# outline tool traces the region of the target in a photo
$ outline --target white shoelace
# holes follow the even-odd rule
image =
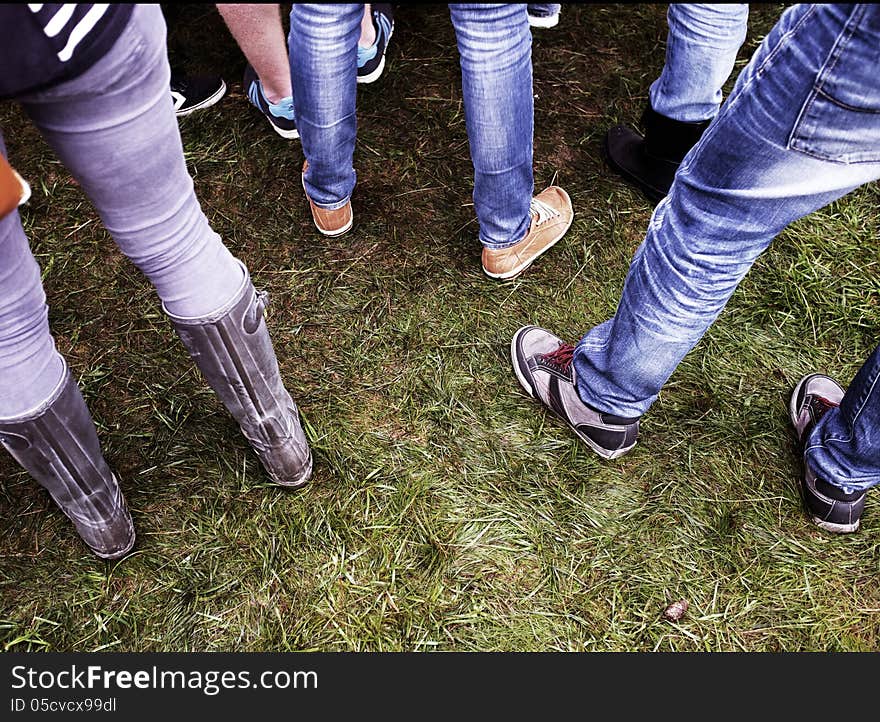
[[[555,209],[546,203],[535,198],[530,201],[530,214],[536,216],[536,225],[540,225],[545,222],[559,216],[561,214]]]

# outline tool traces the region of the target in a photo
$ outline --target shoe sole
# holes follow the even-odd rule
[[[383,73],[385,65],[385,58],[384,53],[379,64],[375,70],[367,75],[357,77],[357,84],[369,84],[376,81]]]
[[[537,18],[530,15],[528,21],[531,27],[546,29],[556,27],[559,21],[559,16],[553,16],[546,18]]]
[[[289,131],[282,129],[276,126],[272,121],[267,119],[270,125],[277,134],[286,139],[299,139],[300,135],[297,128]]]
[[[633,449],[636,444],[626,448],[610,451],[598,445],[591,439],[583,435],[564,418],[540,400],[535,393],[530,383],[522,374],[519,367],[517,352],[517,342],[523,334],[537,327],[533,326],[526,326],[517,331],[511,342],[510,353],[512,365],[517,379],[524,390],[535,400],[555,417],[560,420],[581,440],[585,443],[596,453],[604,459],[611,460],[618,458]]]
[[[322,229],[315,221],[313,215],[313,222],[316,228],[322,235],[330,237],[335,237],[343,234],[352,228],[353,224],[353,211],[347,224],[340,229],[329,231]],[[304,179],[304,174],[301,174],[301,180],[304,192],[310,203],[311,203],[305,188]]]
[[[175,115],[178,117],[185,117],[194,112],[212,106],[221,100],[226,93],[227,87],[225,81],[221,81],[221,87],[211,96],[200,103],[184,111],[175,111]]]
[[[491,273],[483,266],[483,270],[486,276],[498,280],[511,280],[521,274],[531,266],[538,258],[557,244],[568,231],[573,221],[573,213],[565,227],[553,241],[547,245],[538,253],[524,264],[504,273],[498,274]]]
[[[383,73],[386,62],[386,55],[387,49],[390,44],[394,31],[393,24],[384,48],[382,57],[378,66],[375,70],[367,75],[357,77],[357,84],[369,84],[376,81]]]
[[[841,534],[850,533],[857,531],[860,525],[860,519],[851,524],[839,524],[826,521],[810,513],[811,520],[820,528],[831,533]],[[797,415],[797,410],[795,407],[795,402],[803,385],[816,375],[812,373],[802,377],[792,392],[789,403],[789,414],[793,427],[796,423]],[[801,495],[807,494],[805,490],[801,489]],[[796,425],[794,430],[797,432]],[[799,439],[802,445],[802,440]]]

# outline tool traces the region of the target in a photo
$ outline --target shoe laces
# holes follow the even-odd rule
[[[547,221],[559,216],[561,214],[557,210],[548,204],[534,197],[530,202],[529,210],[531,215],[536,217],[536,225],[540,225]]]
[[[818,408],[815,409],[816,415],[816,419],[820,418],[828,411],[833,408],[839,407],[839,404],[819,395],[814,395],[813,401]]]
[[[573,355],[575,348],[573,345],[563,342],[559,342],[558,348],[554,351],[541,355],[542,360],[546,363],[558,368],[561,372],[566,372],[570,366],[573,360]]]

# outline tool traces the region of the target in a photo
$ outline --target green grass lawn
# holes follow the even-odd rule
[[[298,401],[315,456],[313,483],[294,493],[270,484],[235,423],[207,387],[161,311],[152,287],[119,252],[81,191],[14,105],[0,104],[0,119],[12,162],[35,189],[21,216],[43,271],[53,333],[92,410],[107,458],[119,475],[139,534],[134,554],[117,564],[93,557],[46,493],[4,453],[0,457],[0,647],[8,651],[563,650],[877,650],[880,646],[880,508],[870,494],[859,533],[838,538],[816,529],[803,510],[797,484],[800,466],[786,410],[790,391],[802,374],[818,369],[847,384],[880,338],[877,186],[871,184],[789,227],[757,262],[715,325],[681,364],[642,423],[639,445],[619,461],[604,462],[523,393],[510,368],[509,343],[518,326],[535,322],[572,341],[613,313],[631,257],[643,236],[652,206],[606,167],[599,149],[611,124],[636,121],[664,59],[666,5],[566,5],[556,30],[534,30],[535,183],[538,190],[555,181],[571,194],[576,216],[568,235],[518,280],[499,284],[482,274],[454,34],[445,5],[399,6],[387,69],[379,82],[358,90],[359,131],[353,232],[334,240],[316,233],[300,183],[301,145],[278,137],[241,92],[242,57],[212,5],[190,7],[191,22],[171,28],[172,42],[185,43],[191,69],[223,73],[230,91],[218,105],[180,120],[182,139],[199,198],[214,228],[270,295],[268,321],[286,385]],[[754,5],[741,68],[784,6]],[[683,598],[690,607],[677,623],[662,617],[667,604]]]

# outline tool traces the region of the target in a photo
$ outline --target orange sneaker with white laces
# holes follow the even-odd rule
[[[530,228],[525,237],[511,246],[499,249],[484,248],[482,252],[482,264],[484,272],[491,278],[506,280],[516,277],[532,264],[536,258],[545,252],[561,239],[570,227],[573,219],[573,210],[571,200],[565,190],[557,186],[550,186],[533,198],[530,204],[531,222]]]

